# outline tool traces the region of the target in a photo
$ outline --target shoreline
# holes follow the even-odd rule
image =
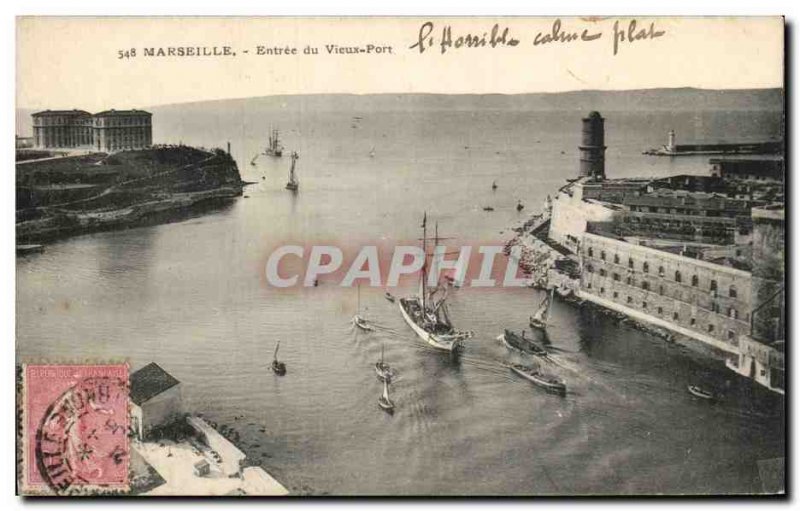
[[[242,180],[236,163],[229,154],[219,149],[210,150],[181,145],[177,146],[153,146],[149,148],[115,153],[89,153],[36,160],[18,161],[16,165],[17,219],[15,226],[16,245],[43,243],[80,235],[174,222],[209,212],[224,206],[243,194],[247,182]]]
[[[243,189],[225,188],[176,195],[157,201],[149,201],[122,208],[95,213],[77,213],[44,219],[17,223],[15,227],[17,244],[45,243],[82,235],[178,222],[190,218],[222,209],[236,198],[242,196]],[[57,225],[65,219],[72,225]],[[30,230],[20,233],[20,228]],[[29,225],[37,222],[41,225]]]

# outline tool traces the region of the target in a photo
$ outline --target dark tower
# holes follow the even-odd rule
[[[597,111],[592,111],[583,121],[581,146],[579,146],[580,154],[580,177],[584,177],[589,176],[605,180],[604,155],[606,147],[604,143],[604,119]]]

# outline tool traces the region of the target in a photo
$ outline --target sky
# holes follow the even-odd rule
[[[164,17],[160,18],[22,17],[17,19],[17,108],[78,108],[95,111],[219,99],[289,94],[330,93],[518,93],[682,87],[717,89],[770,88],[783,86],[783,20],[779,18],[562,18],[553,42],[555,18],[272,18]],[[169,56],[169,48],[197,48],[224,53],[226,45],[232,55],[204,56]],[[488,41],[484,47],[457,47],[460,38],[471,34]],[[329,46],[375,48],[366,53],[348,54],[329,53]],[[260,48],[296,48],[297,55],[258,54]],[[489,43],[493,25],[497,24],[497,40],[507,28],[506,38],[491,49]],[[449,26],[452,45],[441,47]],[[306,47],[317,48],[317,55],[303,54]],[[577,40],[563,41],[575,33]],[[159,47],[168,55],[157,56]],[[145,55],[150,48],[156,55]]]

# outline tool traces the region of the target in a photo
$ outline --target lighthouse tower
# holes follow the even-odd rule
[[[671,153],[675,151],[675,142],[676,138],[675,131],[671,129],[668,133],[668,139],[666,147],[667,152]]]
[[[582,131],[582,141],[579,147],[580,153],[580,177],[592,177],[598,179],[605,179],[605,174],[604,155],[606,147],[604,143],[604,119],[597,111],[592,111],[587,117],[582,120],[583,124]]]

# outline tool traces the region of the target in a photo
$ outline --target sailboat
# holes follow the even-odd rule
[[[388,364],[384,362],[384,346],[382,343],[381,350],[381,357],[380,361],[376,362],[375,369],[378,379],[385,382],[390,382],[393,376],[394,376],[394,372]]]
[[[425,258],[420,274],[419,295],[399,299],[399,306],[404,319],[419,337],[434,348],[445,351],[452,352],[460,348],[463,342],[472,336],[472,332],[464,332],[455,330],[449,318],[446,302],[449,286],[437,286],[430,289],[427,284],[428,273],[427,248],[427,216],[425,213],[422,225],[423,234],[422,241],[422,247]],[[435,242],[439,240],[437,231]],[[436,296],[441,293],[441,297]]]
[[[265,155],[277,157],[281,157],[283,148],[279,141],[279,131],[276,129],[272,129],[268,141],[268,146],[265,151]]]
[[[516,208],[517,211],[522,211],[520,210],[524,209],[524,205],[522,204],[521,200],[518,200],[518,202]]]
[[[534,313],[530,318],[529,323],[532,329],[546,330],[547,324],[549,317],[550,307],[552,303],[555,289],[555,287],[550,289],[550,293],[545,295],[536,311]]]
[[[374,158],[375,154],[375,149],[374,147],[370,150],[369,154],[370,158]]]
[[[503,334],[498,337],[506,347],[512,350],[518,351],[522,354],[532,355],[542,357],[547,357],[548,353],[544,347],[533,339],[526,338],[524,329],[520,334],[508,329],[505,329]]]
[[[495,182],[497,181],[493,181],[492,185],[492,189],[493,191],[497,189],[498,187],[497,183]]]
[[[384,380],[384,386],[382,395],[379,398],[378,403],[381,409],[391,414],[394,412],[395,405],[391,400],[389,396],[389,385],[387,380]]]
[[[291,164],[289,173],[289,177],[288,181],[286,185],[286,189],[296,192],[299,188],[299,180],[297,179],[295,170],[296,166],[296,160],[300,157],[294,150],[291,154]]]
[[[369,332],[374,330],[372,326],[360,315],[360,285],[357,288],[358,297],[357,306],[357,313],[353,316],[352,321],[354,325],[362,330]]]
[[[278,342],[275,349],[273,361],[271,367],[274,373],[280,376],[286,375],[286,364],[278,360],[277,356],[280,345],[280,340]]]
[[[257,153],[251,160],[250,164],[251,166],[255,166],[256,164],[256,160],[257,160],[259,155]]]

